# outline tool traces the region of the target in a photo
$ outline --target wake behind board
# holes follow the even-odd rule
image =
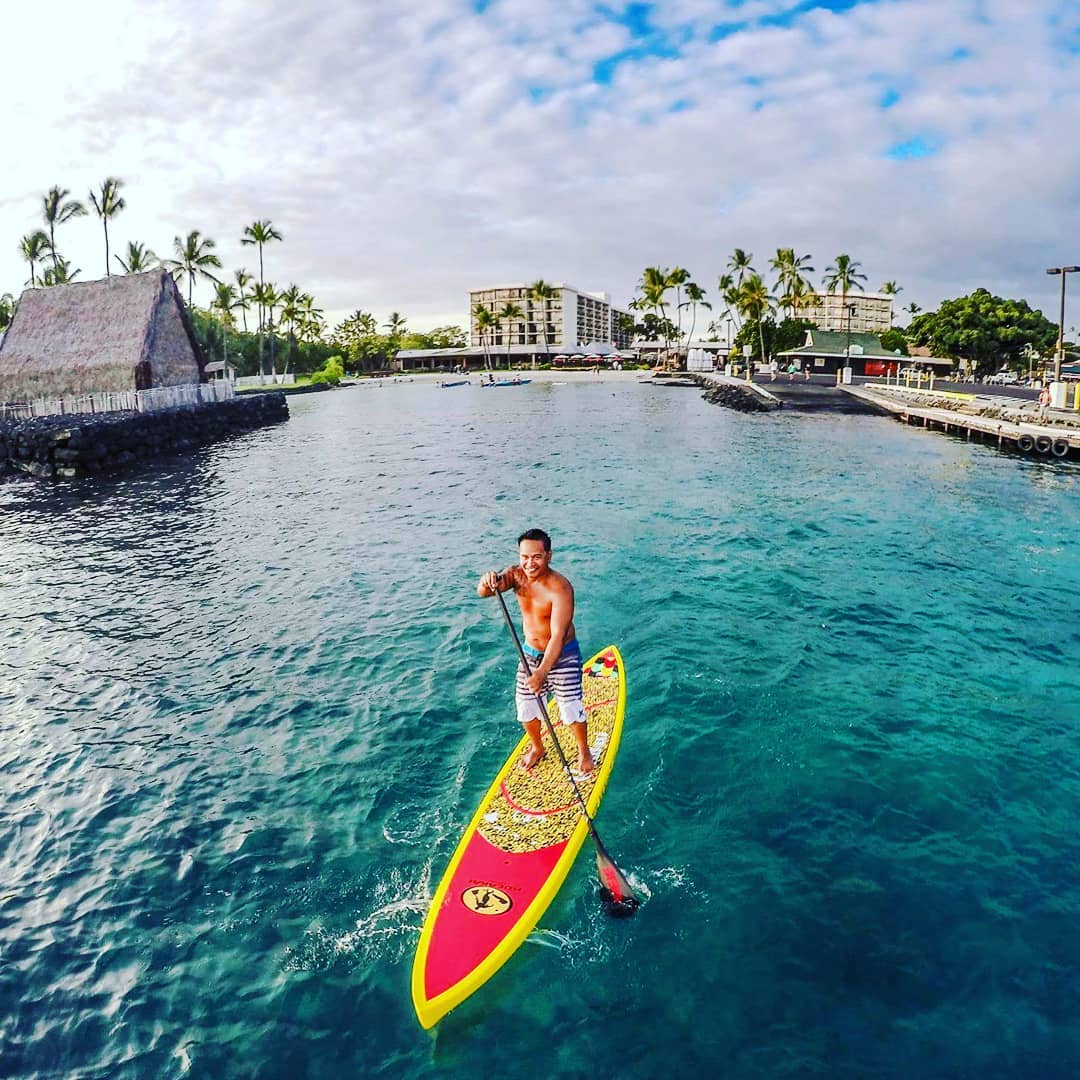
[[[502,767],[466,829],[437,888],[421,933],[412,970],[412,999],[420,1023],[427,1029],[482,986],[512,955],[530,933],[559,890],[587,836],[588,827],[544,724],[545,757],[527,773],[517,765],[530,743],[525,735]],[[588,719],[588,736],[597,770],[577,784],[591,815],[595,815],[611,772],[622,730],[626,694],[623,661],[616,647],[611,645],[583,663],[583,699]],[[547,706],[566,758],[573,766],[577,753],[572,730],[560,723],[557,703],[551,702]]]

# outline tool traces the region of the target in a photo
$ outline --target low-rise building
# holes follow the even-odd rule
[[[776,354],[780,363],[786,365],[793,361],[800,369],[820,374],[834,373],[845,367],[850,367],[855,375],[883,375],[888,371],[895,374],[899,367],[912,364],[910,359],[883,347],[875,333],[833,332],[811,329],[806,332],[806,340],[802,346]]]

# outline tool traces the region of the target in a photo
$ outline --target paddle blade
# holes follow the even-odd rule
[[[596,855],[597,866],[600,883],[600,895],[605,911],[613,917],[626,917],[631,915],[640,907],[640,902],[626,879],[610,857],[598,848]]]

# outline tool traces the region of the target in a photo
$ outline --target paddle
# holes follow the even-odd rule
[[[536,700],[554,747],[579,804],[596,849],[596,861],[600,884],[600,896],[606,912],[614,917],[625,917],[633,914],[640,905],[640,901],[604,846],[575,780],[569,763],[560,744],[541,695],[537,693]],[[531,673],[532,669],[525,653],[501,591],[496,589],[495,594],[499,600],[502,611],[525,671]]]

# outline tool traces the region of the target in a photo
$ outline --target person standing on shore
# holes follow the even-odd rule
[[[1038,419],[1040,423],[1046,423],[1048,411],[1051,403],[1051,395],[1049,386],[1044,385],[1041,390],[1039,395],[1038,402],[1039,408]]]
[[[527,771],[544,757],[541,710],[537,697],[544,693],[551,693],[557,701],[562,722],[571,727],[578,750],[577,772],[581,778],[593,773],[595,765],[587,739],[587,720],[582,698],[582,661],[574,624],[574,590],[568,579],[551,568],[551,537],[541,529],[528,529],[518,539],[519,563],[500,571],[490,570],[482,576],[477,587],[478,596],[484,598],[513,588],[521,610],[524,638],[523,648],[531,670],[518,666],[515,685],[517,714],[532,744],[519,764]]]

